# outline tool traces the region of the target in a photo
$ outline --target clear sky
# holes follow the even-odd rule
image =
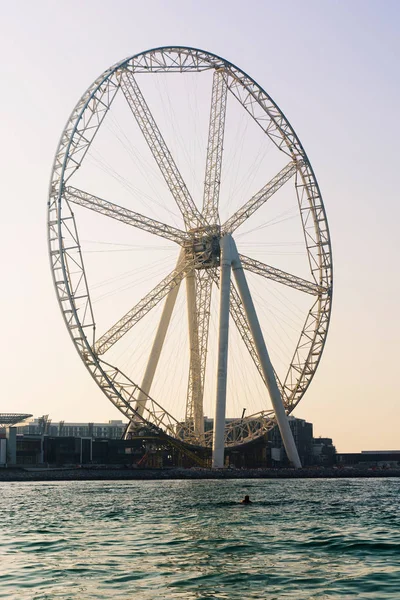
[[[253,76],[271,95],[289,119],[304,145],[322,190],[332,236],[335,272],[335,294],[332,320],[326,348],[314,381],[294,414],[314,423],[314,435],[331,436],[339,451],[358,451],[362,449],[400,449],[400,396],[397,378],[400,334],[399,317],[400,208],[398,187],[399,157],[399,49],[400,4],[396,1],[219,1],[188,2],[85,1],[17,1],[0,3],[1,117],[2,210],[0,243],[2,260],[1,293],[2,336],[1,355],[2,386],[0,412],[28,412],[38,416],[49,413],[53,420],[98,421],[121,417],[94,384],[73,347],[59,311],[50,275],[46,237],[46,208],[48,185],[55,149],[68,116],[82,93],[102,71],[124,57],[160,45],[184,45],[202,48],[225,57]]]

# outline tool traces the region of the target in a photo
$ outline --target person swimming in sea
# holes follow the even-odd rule
[[[249,497],[249,495],[245,495],[244,499],[241,502],[241,504],[251,504],[252,502]]]

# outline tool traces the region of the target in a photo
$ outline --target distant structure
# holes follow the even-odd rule
[[[0,413],[0,428],[4,433],[4,438],[0,440],[0,466],[8,464],[14,466],[17,462],[17,446],[16,429],[15,425],[32,416],[33,415],[22,413]]]
[[[21,425],[17,429],[17,433],[25,435],[48,435],[52,437],[86,437],[97,438],[120,439],[123,435],[127,425],[121,420],[111,420],[107,422],[70,422],[62,421],[53,424],[47,415],[42,417],[33,419],[30,421]]]
[[[14,426],[19,423],[33,416],[31,414],[19,413],[0,413],[0,428],[4,428]]]
[[[89,422],[85,423],[61,421],[53,424],[48,415],[33,419],[24,423],[20,422],[32,416],[25,414],[0,414],[0,468],[20,466],[39,466],[116,465],[133,468],[204,467],[211,467],[211,450],[199,447],[194,453],[190,445],[186,447],[160,435],[151,427],[139,426],[128,440],[123,437],[128,423],[115,419],[104,423]],[[290,428],[304,466],[310,468],[327,467],[351,471],[382,470],[400,467],[400,450],[371,450],[358,453],[337,453],[331,437],[313,438],[313,425],[305,420],[289,417]],[[243,469],[261,468],[287,469],[290,465],[279,429],[275,428],[247,444],[227,446],[225,458],[225,467]],[[205,431],[212,429],[214,419],[205,417]]]
[[[356,469],[364,468],[381,469],[399,466],[400,464],[400,450],[373,450],[371,451],[363,451],[360,453],[338,453],[336,459],[336,463],[338,467],[349,468],[358,468]]]
[[[336,449],[331,438],[326,438],[321,437],[313,439],[313,455],[316,463],[323,466],[329,466],[335,463],[336,459]]]
[[[48,434],[51,423],[51,418],[50,420],[49,415],[44,415],[38,419],[38,422],[40,430],[40,434]]]

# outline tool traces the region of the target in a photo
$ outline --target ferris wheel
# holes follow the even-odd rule
[[[55,289],[67,328],[85,365],[104,394],[129,419],[129,431],[142,424],[188,445],[213,448],[213,466],[223,466],[225,449],[258,439],[278,423],[289,459],[296,467],[301,465],[287,418],[305,393],[317,369],[326,340],[331,310],[332,288],[332,257],[328,225],[320,191],[306,153],[287,119],[266,92],[246,73],[219,56],[195,48],[162,46],[120,61],[97,78],[77,103],[62,134],[53,165],[48,206],[48,242]],[[212,415],[214,419],[205,419],[206,408]]]

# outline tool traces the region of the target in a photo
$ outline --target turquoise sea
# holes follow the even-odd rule
[[[400,479],[348,479],[343,480],[218,480],[21,483],[0,483],[0,597],[10,599],[155,599],[294,599],[400,599]],[[238,501],[247,493],[254,502],[251,506],[240,505]]]

